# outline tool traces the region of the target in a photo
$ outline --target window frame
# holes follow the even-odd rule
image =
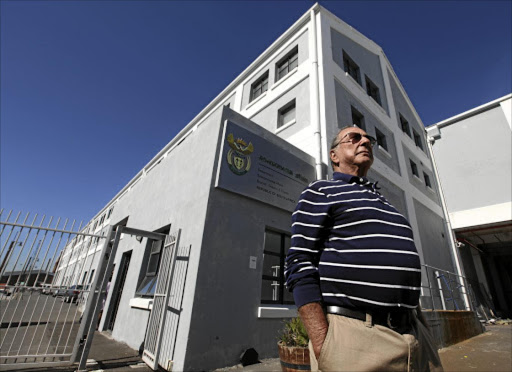
[[[381,106],[382,106],[382,104],[380,94],[380,90],[378,86],[366,75],[365,74],[366,90],[368,95],[377,103]]]
[[[280,129],[289,124],[291,124],[296,122],[296,99],[293,99],[278,110],[278,114],[277,127],[276,129]],[[288,113],[292,108],[294,112],[294,118],[285,122],[284,121],[284,115]]]
[[[345,73],[350,76],[361,86],[362,86],[360,70],[359,66],[350,56],[345,50],[342,50],[342,54],[343,66]]]
[[[413,128],[412,127],[413,137],[414,141],[417,147],[419,147],[423,152],[423,143],[422,143],[420,134]]]
[[[411,131],[410,133],[411,128],[409,123],[401,113],[399,113],[399,118],[401,129],[404,133],[406,133],[411,139]]]
[[[249,103],[250,103],[256,99],[264,94],[268,89],[269,72],[267,69],[267,71],[251,84],[250,96]],[[255,91],[257,92],[260,91],[256,95]],[[264,89],[264,86],[266,81],[266,85]]]
[[[291,234],[282,232],[267,228],[265,231],[265,235],[263,251],[263,261],[262,266],[264,265],[265,259],[265,255],[276,257],[279,257],[279,275],[277,276],[266,275],[262,273],[261,280],[263,290],[264,281],[272,281],[272,283],[278,282],[278,300],[263,300],[260,291],[260,305],[293,305],[295,301],[285,301],[284,296],[286,289],[285,285],[284,270],[285,260],[287,252],[285,246],[286,238],[287,236],[290,246],[288,250],[291,246]],[[265,247],[267,237],[267,233],[278,234],[280,238],[279,254],[273,251],[266,250]]]
[[[416,176],[419,180],[419,173],[417,164],[411,159],[409,159],[410,161],[411,171],[413,175],[414,176]]]
[[[429,189],[433,189],[432,184],[430,178],[430,176],[424,172],[423,173],[424,179],[426,187],[431,188]]]
[[[298,68],[298,46],[293,47],[287,54],[276,63],[275,68],[275,83],[282,79],[286,76],[292,71],[296,68]],[[281,75],[281,73],[286,70],[286,72]]]
[[[363,114],[356,108],[352,105],[351,106],[351,121],[352,121],[351,125],[354,124],[361,129],[365,130],[366,132],[366,127],[365,118]],[[360,121],[361,125],[358,124],[354,118],[355,117]]]
[[[388,146],[386,137],[388,137],[385,134],[376,127],[375,128],[375,133],[377,141],[377,144],[385,150],[388,151]],[[381,143],[380,139],[383,139],[383,143]]]
[[[161,254],[166,240],[147,239],[143,262],[137,283],[135,294],[135,297],[142,298],[154,298],[154,292],[156,288],[161,261]],[[171,225],[168,225],[153,232],[169,235]],[[152,265],[155,265],[154,270],[150,270]],[[158,255],[155,263],[153,258]]]

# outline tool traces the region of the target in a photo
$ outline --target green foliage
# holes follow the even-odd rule
[[[280,337],[280,341],[286,346],[297,347],[308,347],[309,338],[305,327],[300,318],[296,317],[284,323],[284,328],[282,333]]]

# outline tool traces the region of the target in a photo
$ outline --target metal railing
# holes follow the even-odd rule
[[[106,238],[101,235],[91,234],[82,231],[82,224],[50,217],[9,212],[5,214],[2,208],[0,217],[0,368],[16,365],[34,366],[39,365],[64,365],[70,363],[73,347],[76,341],[83,305],[87,299],[88,289],[87,283],[83,282],[87,272],[91,273],[97,254]]]
[[[476,298],[466,277],[457,274],[452,272],[428,265],[424,264],[422,266],[423,278],[420,302],[423,309],[438,310],[469,310],[474,311],[476,308]],[[469,304],[466,304],[465,297],[469,298]],[[424,284],[426,278],[426,285]]]

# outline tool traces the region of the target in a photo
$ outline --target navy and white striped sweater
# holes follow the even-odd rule
[[[302,194],[292,218],[292,236],[291,247],[285,260],[285,273],[286,285],[293,293],[297,307],[313,302],[321,302],[326,306],[331,305],[372,310],[385,308],[389,310],[401,308],[413,308],[417,306],[420,292],[421,274],[420,260],[413,239],[412,231],[408,222],[376,189],[374,184],[363,178],[335,172],[332,180],[322,180],[311,183]]]

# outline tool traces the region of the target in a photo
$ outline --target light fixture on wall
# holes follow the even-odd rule
[[[142,236],[136,236],[136,240],[140,243],[142,242],[143,238]]]

